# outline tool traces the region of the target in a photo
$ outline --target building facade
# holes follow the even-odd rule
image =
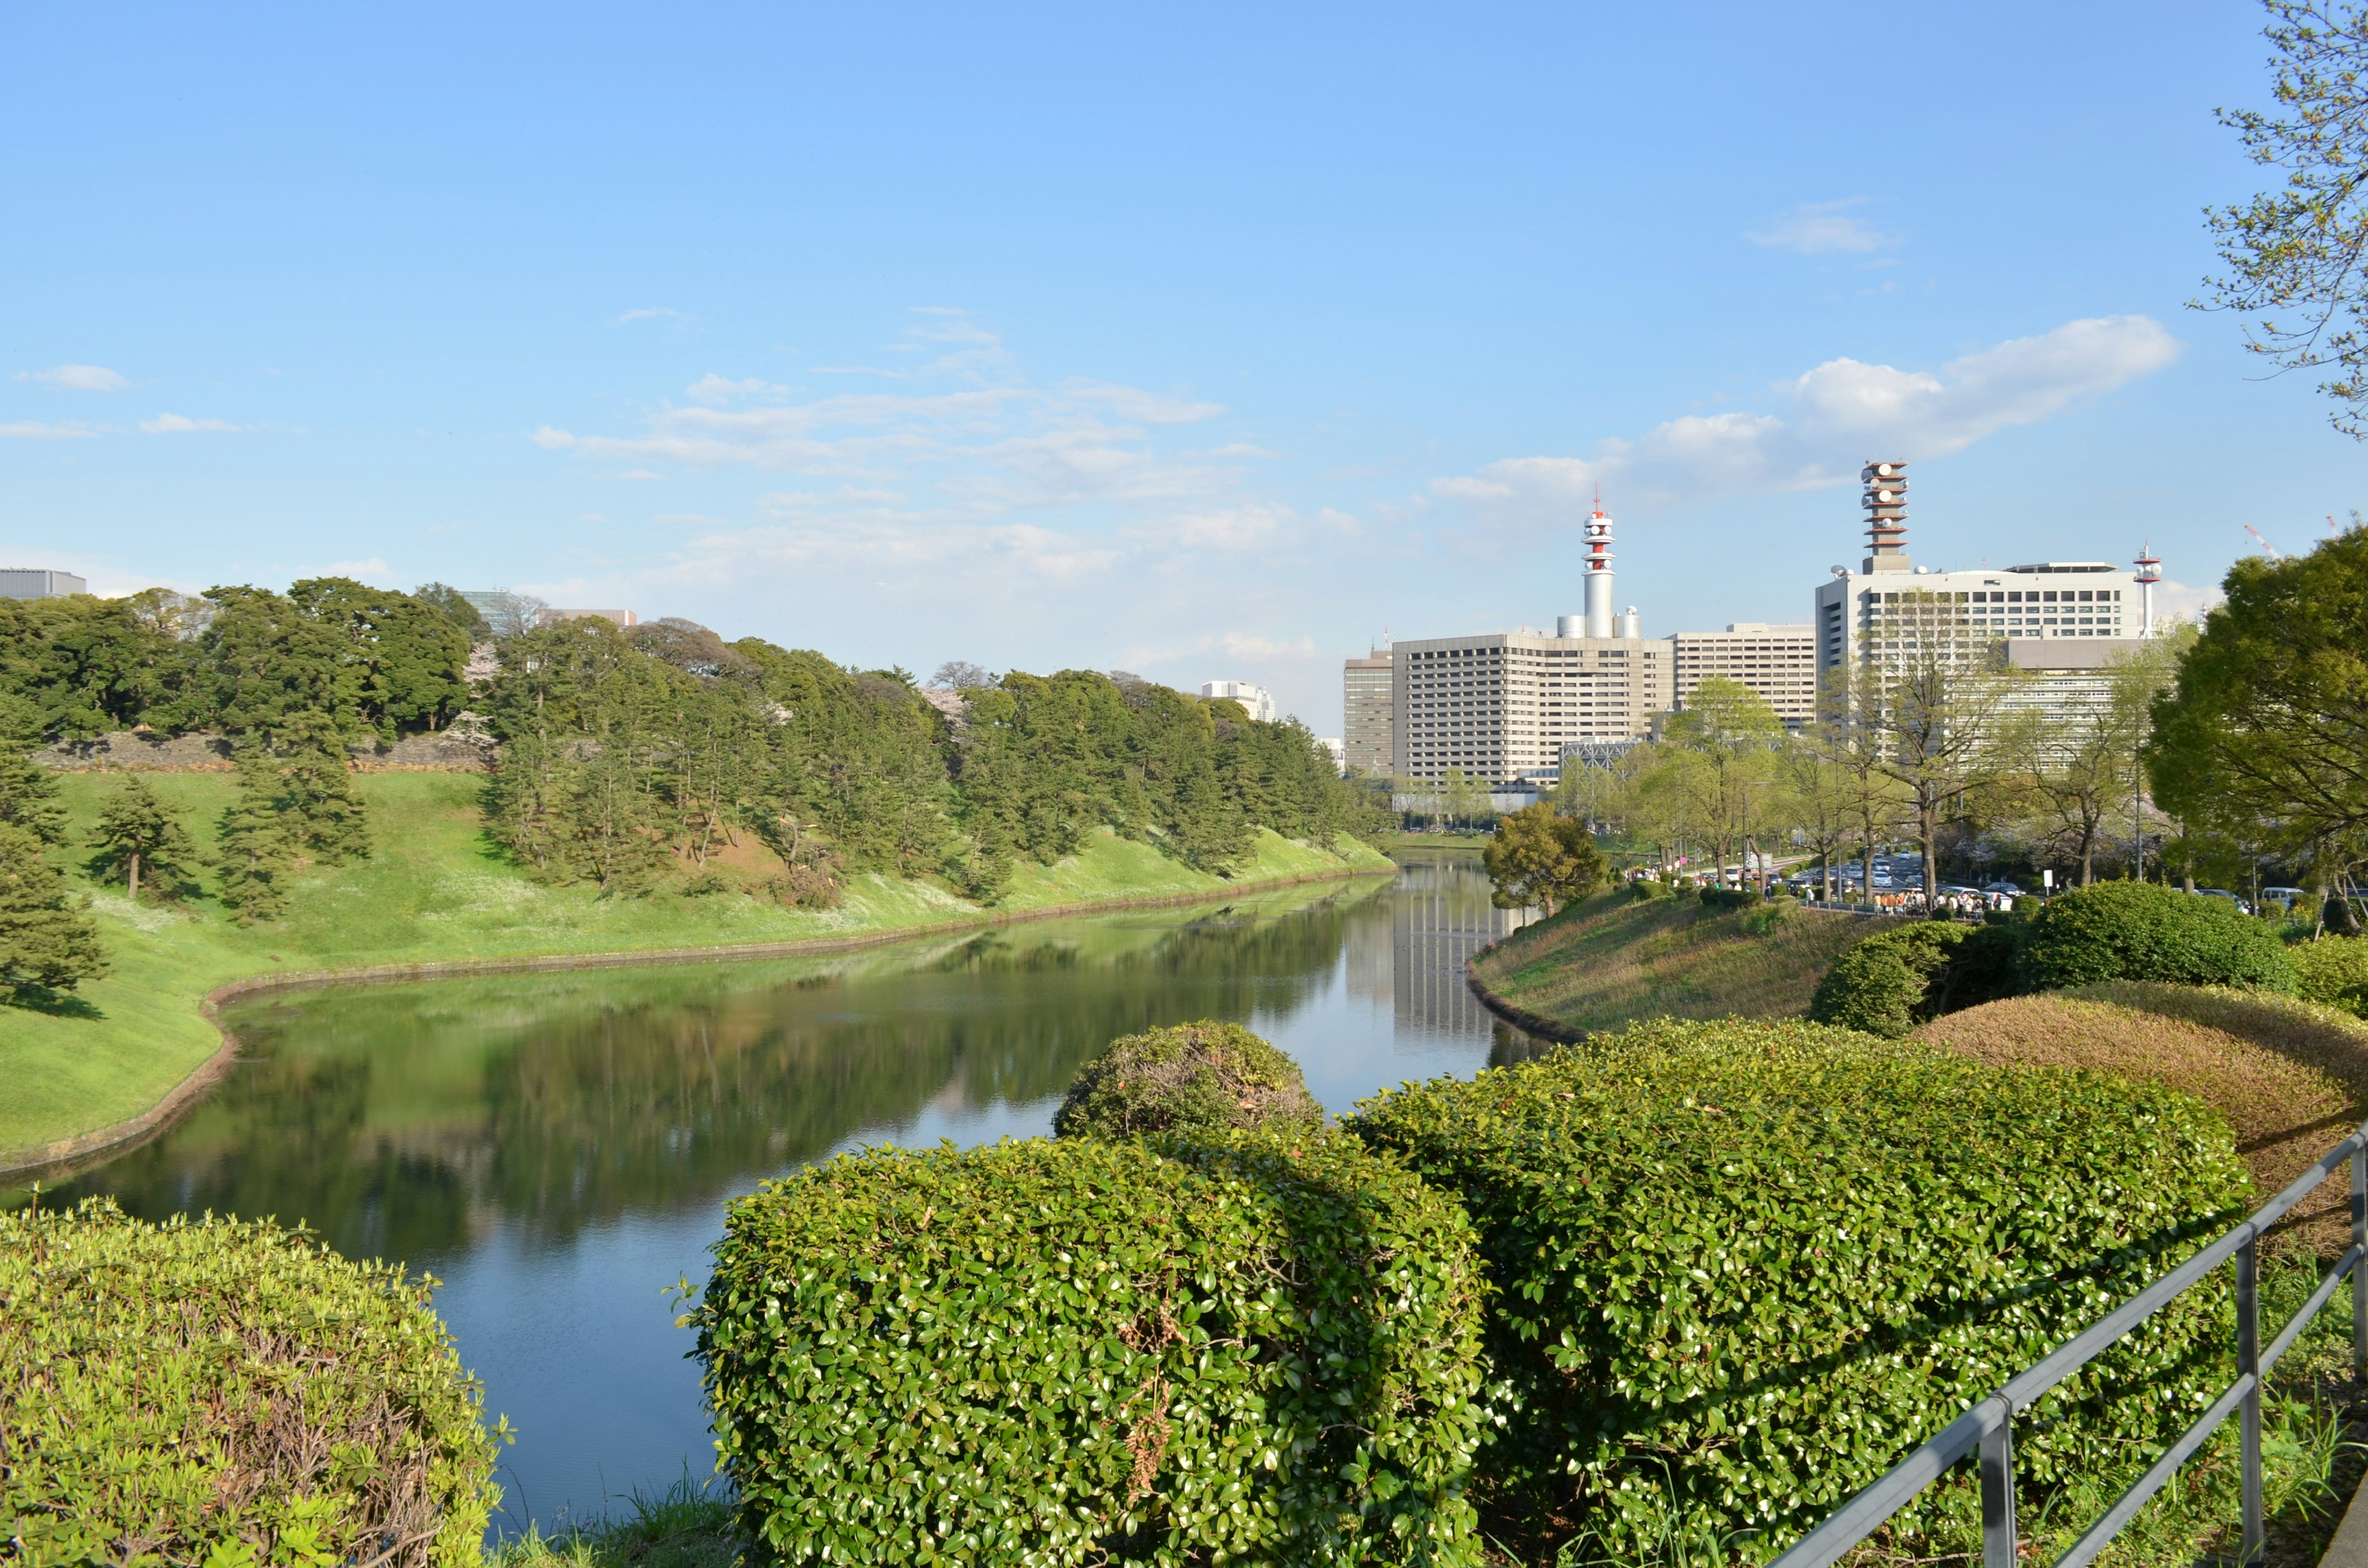
[[[1719,676],[1741,683],[1767,700],[1788,729],[1797,730],[1814,719],[1818,673],[1816,633],[1813,626],[1737,622],[1718,632],[1677,633],[1671,640],[1675,708],[1682,711],[1695,688],[1704,680]]]
[[[1394,728],[1395,699],[1392,653],[1387,649],[1344,660],[1343,720],[1344,768],[1349,772],[1385,776],[1395,772]]]
[[[1200,688],[1200,696],[1213,699],[1231,699],[1241,705],[1251,720],[1258,722],[1273,722],[1277,716],[1276,703],[1266,688],[1251,683],[1225,680],[1204,683]]]
[[[88,593],[87,581],[74,574],[46,569],[0,569],[0,597],[32,599],[65,597]]]
[[[1629,741],[1649,733],[1653,714],[1668,710],[1672,701],[1673,656],[1669,639],[1558,637],[1522,633],[1493,633],[1397,642],[1393,649],[1395,701],[1393,773],[1407,778],[1437,779],[1452,768],[1491,784],[1554,777],[1565,748],[1580,742]]]

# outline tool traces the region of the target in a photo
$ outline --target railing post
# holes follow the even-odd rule
[[[2245,1238],[2237,1253],[2237,1374],[2253,1381],[2241,1403],[2242,1486],[2242,1535],[2238,1563],[2246,1568],[2259,1561],[2265,1538],[2261,1446],[2261,1402],[2259,1374],[2258,1292],[2258,1234],[2248,1222]]]
[[[2002,1413],[1998,1424],[1982,1436],[1979,1452],[1983,1530],[1983,1568],[2019,1568],[2012,1438],[2013,1410],[2001,1397]]]
[[[2352,1275],[2352,1353],[2355,1384],[2368,1384],[2368,1141],[2364,1141],[2351,1156],[2351,1245],[2362,1259],[2354,1265]]]

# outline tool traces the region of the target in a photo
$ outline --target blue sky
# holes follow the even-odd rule
[[[1869,456],[1913,460],[1911,551],[1930,564],[2130,556],[2149,538],[2187,590],[2208,589],[2259,529],[2294,550],[2362,498],[2368,452],[2329,429],[2309,378],[2260,381],[2231,319],[2185,309],[2213,263],[2199,209],[2256,187],[2213,108],[2262,99],[2267,79],[2255,6],[1956,6],[715,7],[7,7],[0,22],[0,557],[84,571],[105,592],[347,573],[393,585],[517,585],[566,605],[629,605],[869,665],[1124,667],[1175,683],[1255,678],[1326,733],[1338,725],[1338,659],[1377,639],[1542,624],[1578,607],[1577,524],[1597,483],[1619,527],[1619,594],[1654,632],[1804,618],[1825,567],[1861,553],[1854,471]]]

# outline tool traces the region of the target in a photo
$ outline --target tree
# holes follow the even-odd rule
[[[74,990],[81,981],[107,973],[108,966],[96,925],[70,904],[65,879],[46,858],[47,846],[34,832],[14,824],[0,824],[0,981],[20,1003],[39,993]]]
[[[258,738],[240,748],[237,791],[220,821],[216,863],[222,877],[223,902],[233,910],[241,926],[277,918],[286,910],[285,877],[296,858],[296,847],[278,800],[278,778],[268,751]]]
[[[494,631],[480,612],[459,590],[440,582],[429,582],[414,589],[411,597],[435,608],[456,625],[473,642],[491,641]]]
[[[113,795],[103,806],[97,823],[93,869],[125,876],[128,899],[137,902],[143,872],[152,883],[185,875],[195,853],[181,824],[164,806],[145,781],[133,774],[123,775]]]
[[[2329,420],[2355,438],[2368,433],[2368,186],[2362,175],[2368,155],[2368,7],[2344,0],[2267,0],[2275,74],[2273,111],[2219,110],[2220,123],[2233,130],[2254,164],[2284,172],[2283,187],[2207,214],[2226,274],[2207,280],[2213,305],[2259,318],[2246,327],[2246,348],[2286,369],[2328,369],[2334,373],[2319,388],[2340,405]]]
[[[0,744],[0,821],[29,830],[45,843],[55,845],[62,841],[66,817],[59,800],[55,775],[16,749]]]
[[[1839,681],[1829,677],[1822,686],[1813,721],[1779,748],[1777,758],[1787,812],[1799,835],[1799,841],[1817,858],[1821,869],[1821,898],[1830,903],[1835,892],[1834,857],[1850,840],[1857,823],[1857,779],[1850,766],[1852,739],[1847,706],[1847,676]]]
[[[1922,887],[1928,902],[1938,892],[1936,842],[1941,827],[1971,790],[1987,780],[1998,766],[1996,744],[2015,678],[1992,653],[1965,658],[1932,628],[1952,614],[1952,605],[1935,601],[1932,606],[1912,605],[1903,628],[1911,645],[1901,665],[1872,689],[1879,741],[1873,764],[1899,787],[1922,854]],[[1919,633],[1916,611],[1928,617]]]
[[[996,679],[994,674],[977,664],[964,660],[949,660],[939,665],[929,684],[935,687],[963,691],[992,687]]]
[[[1767,699],[1738,681],[1714,676],[1702,682],[1663,728],[1667,744],[1695,756],[1700,765],[1687,771],[1686,781],[1695,794],[1696,816],[1712,840],[1717,875],[1722,882],[1730,853],[1756,844],[1757,835],[1767,826],[1776,777],[1775,750],[1785,732]]]
[[[1543,907],[1551,914],[1586,896],[1606,879],[1607,866],[1585,822],[1557,815],[1550,803],[1541,801],[1505,815],[1483,852],[1484,865],[1494,884],[1492,902],[1499,908]]]
[[[406,594],[379,589],[346,578],[318,578],[295,582],[288,597],[300,611],[335,634],[341,643],[339,661],[348,674],[356,721],[390,743],[403,733],[437,731],[465,705],[468,693],[463,674],[471,653],[470,635],[443,610]]]

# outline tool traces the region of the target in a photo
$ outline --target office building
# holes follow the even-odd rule
[[[1565,748],[1581,742],[1631,740],[1649,733],[1653,715],[1670,709],[1674,661],[1669,639],[1551,637],[1539,633],[1490,633],[1464,637],[1398,642],[1392,650],[1396,687],[1395,773],[1411,778],[1439,778],[1451,768],[1495,784],[1556,776]]]
[[[1271,695],[1262,687],[1251,683],[1225,680],[1204,683],[1200,689],[1200,696],[1213,699],[1230,699],[1239,704],[1254,722],[1273,722],[1277,717],[1277,709]]]
[[[1385,649],[1344,661],[1344,767],[1347,771],[1383,776],[1394,774],[1394,688],[1392,652]]]
[[[1719,676],[1739,682],[1765,699],[1788,729],[1800,729],[1815,716],[1817,673],[1816,635],[1813,626],[1737,622],[1717,632],[1678,633],[1671,639],[1674,707],[1682,711],[1695,688],[1704,680]]]
[[[1333,737],[1316,737],[1315,744],[1326,750],[1330,756],[1335,767],[1345,776],[1346,770],[1344,739]]]
[[[1817,676],[1849,665],[1896,673],[1935,653],[1952,661],[1971,658],[2016,639],[2115,639],[2147,634],[2152,585],[2159,580],[2158,559],[2142,556],[2137,574],[2095,561],[2046,562],[1977,570],[1936,571],[1913,565],[1907,553],[1905,463],[1870,461],[1861,471],[1870,549],[1858,573],[1838,565],[1814,594]]]
[[[67,597],[89,592],[85,580],[73,574],[47,569],[0,569],[0,597],[32,599]]]

